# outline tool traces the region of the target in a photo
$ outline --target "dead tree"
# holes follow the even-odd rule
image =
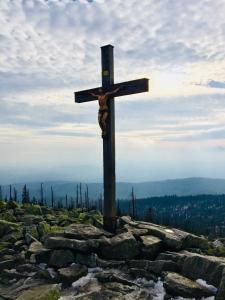
[[[54,197],[53,188],[51,185],[51,201],[52,209],[54,206]]]

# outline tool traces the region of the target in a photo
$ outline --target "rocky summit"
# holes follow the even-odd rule
[[[23,206],[11,201],[7,203],[2,202],[0,208],[0,300],[6,299],[11,300],[72,300],[141,299],[157,300],[176,299],[192,299],[225,300],[225,258],[208,254],[216,254],[216,242],[210,242],[207,238],[176,229],[145,222],[132,220],[126,216],[118,218],[118,227],[116,235],[102,230],[102,215],[96,211],[83,211],[79,209],[52,209],[31,204]]]

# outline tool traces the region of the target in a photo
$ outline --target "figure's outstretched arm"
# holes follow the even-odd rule
[[[94,97],[98,98],[99,95],[95,94],[91,92],[88,93]]]
[[[120,87],[119,87],[114,90],[110,92],[107,92],[105,95],[107,96],[112,95],[116,93],[120,90]]]

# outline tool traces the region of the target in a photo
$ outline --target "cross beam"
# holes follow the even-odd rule
[[[120,89],[114,96],[114,97],[118,97],[123,96],[134,94],[148,91],[148,79],[144,78],[143,79],[139,79],[120,83],[109,86],[109,88],[110,89],[106,90],[110,92],[120,87]],[[98,94],[99,89],[103,87],[97,87],[99,88],[90,89],[77,92],[73,93],[75,94],[75,102],[79,103],[88,102],[96,100],[96,97],[93,97],[90,93]]]
[[[107,119],[107,137],[103,138],[103,159],[104,181],[104,206],[103,221],[104,229],[112,232],[116,232],[116,195],[115,172],[115,118],[114,97],[129,95],[148,91],[148,79],[145,78],[141,79],[114,84],[114,75],[113,52],[113,45],[106,45],[101,48],[102,76],[102,85],[101,89],[105,92],[113,91],[119,86],[119,91],[108,99],[107,104],[107,110],[108,114]],[[88,93],[99,94],[99,88],[97,88],[76,92],[75,93],[75,102],[79,103],[92,101],[98,99]]]

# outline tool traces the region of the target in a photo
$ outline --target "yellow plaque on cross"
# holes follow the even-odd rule
[[[109,71],[107,70],[105,70],[102,72],[103,76],[108,76],[109,75]]]

